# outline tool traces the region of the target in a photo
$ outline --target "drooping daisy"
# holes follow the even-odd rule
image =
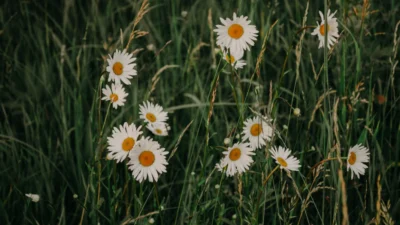
[[[271,140],[273,134],[273,130],[271,126],[267,124],[267,122],[263,119],[258,117],[254,117],[252,118],[248,118],[244,123],[245,126],[243,132],[244,137],[243,135],[244,141],[248,139],[252,148],[259,148],[266,145],[266,142]]]
[[[169,129],[170,131],[170,127],[167,123],[161,122],[156,122],[154,123],[148,123],[146,127],[149,130],[154,134],[158,136],[167,136],[168,134]]]
[[[232,52],[228,53],[228,51],[223,51],[223,56],[224,60],[225,60],[233,66],[236,70],[239,69],[244,68],[242,67],[246,65],[246,63],[243,59],[242,61],[243,54],[243,50],[242,52]]]
[[[112,84],[111,87],[108,85],[105,86],[107,87],[102,89],[102,94],[103,92],[104,96],[102,99],[102,100],[111,101],[113,105],[113,108],[117,109],[119,105],[120,106],[123,106],[125,103],[126,99],[125,99],[128,94],[124,91],[124,89],[121,84]]]
[[[280,146],[276,147],[275,146],[270,149],[270,150],[273,159],[275,159],[277,164],[279,164],[281,169],[289,170],[294,171],[298,171],[301,166],[299,160],[293,156],[289,156],[291,153],[292,152],[288,149]]]
[[[132,172],[132,174],[137,181],[141,182],[145,180],[153,181],[157,182],[160,174],[166,172],[166,165],[168,165],[166,158],[167,152],[157,143],[159,142],[154,141],[149,138],[145,138],[140,140],[138,144],[135,148],[129,155],[130,161],[128,162],[129,168]]]
[[[147,101],[140,105],[140,118],[144,120],[149,123],[164,122],[168,119],[168,117],[167,112],[164,112],[162,107],[160,105],[151,103],[152,102]]]
[[[138,141],[138,137],[142,134],[141,126],[137,127],[133,123],[129,125],[126,121],[124,124],[118,127],[114,127],[113,132],[111,137],[108,137],[108,150],[109,152],[108,157],[117,161],[117,162],[121,162],[128,156],[129,152],[133,150]]]
[[[327,39],[328,41],[327,46],[329,50],[336,41],[337,43],[337,39],[339,36],[338,29],[338,25],[337,18],[334,18],[336,11],[332,14],[330,14],[330,10],[328,10],[327,21],[328,19],[327,26]],[[319,48],[321,48],[325,46],[325,22],[323,12],[319,11],[320,16],[322,21],[320,25],[317,21],[318,26],[313,31],[312,35],[317,35],[319,40]]]
[[[347,160],[347,172],[350,168],[351,170],[351,179],[353,179],[354,173],[359,179],[360,175],[365,175],[365,169],[369,167],[363,163],[368,163],[369,161],[369,149],[368,149],[360,144],[359,144],[350,148]]]
[[[259,32],[254,25],[250,25],[251,20],[247,20],[248,16],[243,16],[237,17],[235,12],[233,15],[233,20],[228,18],[226,19],[220,18],[222,25],[217,25],[217,28],[213,30],[217,33],[217,45],[228,48],[233,52],[240,52],[246,50],[250,50],[249,46],[253,46],[254,42],[257,38]]]
[[[226,166],[226,172],[227,176],[232,176],[236,174],[236,173],[240,174],[244,172],[249,169],[250,164],[254,161],[253,160],[251,156],[255,154],[253,148],[251,148],[249,143],[236,143],[226,151],[222,152],[225,156],[218,167],[222,168]],[[218,168],[217,166],[218,170],[221,170]]]
[[[123,84],[127,84],[128,85],[132,83],[128,80],[137,75],[137,71],[133,68],[136,66],[135,60],[136,62],[136,58],[134,58],[132,54],[128,54],[125,49],[121,52],[120,50],[116,50],[113,56],[109,55],[109,59],[107,59],[108,63],[108,65],[106,69],[109,74],[109,81],[115,81],[115,84],[120,84],[122,80]]]

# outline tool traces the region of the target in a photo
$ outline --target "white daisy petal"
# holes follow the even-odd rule
[[[142,134],[141,130],[140,132],[141,126],[137,128],[134,124],[129,125],[126,122],[118,128],[114,126],[113,132],[111,137],[108,137],[108,150],[109,152],[108,157],[117,161],[118,162],[122,162],[128,155],[130,151],[134,149],[138,141],[138,137]]]
[[[148,101],[146,101],[141,105],[139,106],[140,110],[139,115],[140,113],[140,118],[144,120],[149,123],[165,122],[168,118],[168,113],[163,111],[163,108],[157,104],[154,104]]]
[[[117,109],[119,107],[117,106],[122,106],[125,104],[126,98],[128,95],[125,91],[121,84],[113,84],[112,83],[111,88],[107,85],[105,86],[107,87],[102,89],[102,94],[103,92],[104,96],[102,99],[103,100],[112,102],[113,108]]]
[[[337,38],[339,37],[338,28],[338,24],[337,19],[333,17],[336,13],[336,11],[332,14],[330,14],[330,10],[328,10],[327,21],[328,26],[327,29],[328,35],[327,39],[328,41],[327,46],[329,50],[333,44],[337,42]],[[320,25],[317,21],[317,26],[311,34],[313,35],[317,35],[319,40],[319,48],[321,48],[325,46],[325,25],[324,16],[323,14],[320,10],[319,12],[321,19],[321,23]]]
[[[253,118],[249,118],[245,121],[244,125],[245,125],[243,132],[243,139],[246,140],[248,139],[252,148],[260,148],[263,146],[265,146],[267,141],[270,141],[273,135],[273,131],[272,127],[265,122],[262,118],[254,117]]]
[[[244,50],[248,50],[249,46],[253,46],[254,42],[251,40],[256,40],[258,31],[254,25],[249,25],[250,21],[247,20],[247,17],[242,17],[244,16],[237,17],[235,13],[233,15],[233,20],[228,19],[224,20],[220,18],[222,25],[217,25],[215,30],[213,31],[217,32],[217,45],[231,49],[231,51],[239,52]]]
[[[106,69],[109,74],[109,81],[115,81],[115,84],[121,84],[121,81],[126,84],[130,84],[129,78],[130,80],[132,77],[137,75],[137,71],[133,68],[136,66],[136,63],[132,63],[137,59],[132,57],[134,56],[131,54],[126,53],[126,50],[120,51],[121,50],[116,50],[112,58],[109,54],[110,59],[107,59],[108,65]]]
[[[236,143],[226,151],[224,153],[223,151],[224,156],[221,160],[216,166],[217,169],[222,172],[225,167],[226,167],[226,171],[225,171],[227,176],[233,176],[237,173],[238,174],[245,172],[253,161],[252,157],[255,153],[253,148],[251,148],[249,143]]]
[[[168,163],[166,160],[166,154],[169,153],[156,142],[149,138],[142,138],[131,152],[129,156],[130,160],[128,163],[129,168],[132,172],[132,174],[137,181],[141,182],[145,180],[149,180],[151,182],[157,182],[160,174],[166,172],[166,166]]]
[[[280,167],[282,169],[294,171],[298,171],[301,166],[299,160],[293,156],[290,156],[291,152],[291,150],[285,148],[280,146],[277,147],[273,146],[270,150],[271,156]]]
[[[149,130],[154,134],[158,136],[167,136],[168,134],[169,129],[170,131],[170,127],[167,123],[161,122],[156,122],[154,123],[148,123],[146,127]]]
[[[368,167],[367,165],[362,163],[368,163],[369,161],[369,149],[368,149],[360,144],[357,145],[352,147],[351,147],[349,151],[347,162],[347,172],[350,168],[351,170],[351,179],[353,179],[353,177],[354,173],[359,179],[360,175],[365,175],[365,171]]]

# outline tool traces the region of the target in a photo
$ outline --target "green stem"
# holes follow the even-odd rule
[[[277,171],[280,166],[281,165],[277,165],[268,175],[266,178],[263,182],[262,188],[263,189],[259,190],[255,212],[255,220],[258,221],[258,215],[260,204],[261,195],[263,194],[265,187],[265,186],[267,183],[267,182],[271,177],[274,172]]]

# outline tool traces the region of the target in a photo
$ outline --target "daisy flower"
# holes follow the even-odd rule
[[[130,161],[128,162],[129,168],[132,172],[132,174],[137,181],[141,182],[145,180],[153,181],[157,182],[160,174],[166,172],[166,165],[168,165],[166,158],[167,152],[157,143],[159,142],[154,141],[149,138],[145,138],[140,140],[138,144],[135,148],[129,155]]]
[[[109,153],[107,157],[115,160],[118,162],[122,162],[128,155],[130,151],[134,148],[138,141],[138,137],[142,134],[141,127],[142,126],[136,127],[133,123],[129,125],[126,121],[124,124],[118,127],[114,127],[111,137],[108,137],[108,149]]]
[[[102,100],[111,101],[113,105],[113,108],[117,109],[119,105],[120,106],[123,106],[125,103],[126,99],[125,99],[128,94],[124,91],[124,89],[121,84],[112,84],[111,87],[108,85],[105,86],[107,87],[102,89],[102,94],[103,92],[104,96],[102,99]]]
[[[327,26],[327,39],[328,41],[327,46],[329,50],[336,41],[337,43],[337,38],[339,37],[338,28],[338,23],[336,18],[334,18],[336,11],[332,14],[330,14],[330,10],[328,10],[327,21],[328,19]],[[322,21],[320,25],[317,21],[318,25],[313,32],[312,35],[317,35],[319,40],[319,48],[321,48],[325,46],[325,24],[323,12],[319,11],[320,16]]]
[[[266,145],[266,141],[270,141],[272,137],[273,131],[272,127],[267,124],[262,118],[256,117],[252,117],[254,118],[248,118],[244,123],[245,127],[244,128],[243,135],[244,141],[248,139],[252,148],[259,148]]]
[[[125,49],[121,52],[120,50],[116,50],[116,51],[113,56],[109,55],[108,64],[106,71],[109,72],[109,81],[115,81],[116,85],[121,83],[121,81],[125,84],[130,84],[132,83],[128,80],[137,75],[137,71],[133,68],[136,66],[135,60],[136,62],[136,58],[134,58],[132,54],[128,54]]]
[[[368,163],[369,161],[369,149],[368,149],[360,144],[359,144],[350,148],[347,160],[347,172],[350,168],[351,170],[351,179],[353,179],[354,173],[359,179],[360,175],[365,175],[365,169],[369,167],[363,163]]]
[[[293,156],[288,156],[291,154],[291,150],[288,149],[280,146],[277,147],[279,148],[273,147],[270,150],[270,151],[272,155],[272,158],[275,159],[277,164],[279,164],[281,169],[284,169],[288,171],[290,170],[293,171],[298,171],[301,166],[298,159]]]
[[[238,69],[242,69],[246,64],[247,63],[243,60],[242,59],[244,53],[242,52],[244,51],[238,52],[230,52],[230,54],[229,55],[228,51],[223,51],[223,56],[224,60],[225,60],[233,66],[236,70]]]
[[[236,143],[226,151],[222,153],[225,155],[225,156],[218,166],[217,165],[217,169],[221,171],[226,165],[226,172],[227,176],[232,176],[236,174],[236,173],[240,174],[244,172],[249,169],[250,164],[254,161],[253,160],[251,156],[255,154],[253,148],[251,148],[249,143]]]
[[[144,120],[149,123],[164,122],[168,119],[168,117],[167,112],[164,112],[162,107],[160,105],[151,103],[152,102],[147,101],[140,105],[140,118]]]
[[[249,46],[253,46],[254,42],[257,38],[259,32],[254,25],[250,25],[251,20],[247,20],[248,16],[243,16],[237,17],[235,12],[233,15],[233,20],[228,18],[226,19],[220,18],[222,25],[217,25],[215,30],[213,31],[217,32],[217,45],[228,48],[233,52],[240,52],[246,50],[250,50]]]
[[[168,134],[169,129],[170,131],[170,127],[167,123],[161,122],[157,122],[155,123],[148,123],[146,127],[149,130],[154,134],[158,136],[167,136]]]

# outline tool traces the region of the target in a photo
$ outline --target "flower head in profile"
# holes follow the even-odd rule
[[[292,151],[288,149],[280,146],[276,147],[275,146],[270,149],[270,153],[272,154],[272,158],[275,159],[276,163],[279,164],[281,169],[284,169],[288,171],[298,171],[301,166],[299,160],[293,156],[290,156],[291,152]]]
[[[166,172],[166,165],[169,165],[166,159],[166,155],[169,153],[165,149],[160,146],[158,142],[154,141],[149,138],[142,138],[139,142],[135,149],[130,153],[129,157],[130,159],[128,163],[129,168],[132,172],[132,174],[137,181],[141,182],[145,180],[153,181],[157,182],[160,175],[161,174]]]
[[[143,102],[143,104],[139,106],[140,110],[139,115],[140,113],[140,118],[144,120],[149,123],[166,122],[167,118],[168,120],[168,116],[167,112],[163,111],[163,109],[160,105],[151,103],[152,102],[147,101],[145,102]]]
[[[321,24],[317,23],[318,25],[311,34],[313,35],[317,35],[319,40],[319,48],[321,48],[325,46],[325,35],[327,35],[327,42],[328,40],[327,46],[329,50],[336,41],[337,43],[337,38],[339,37],[338,28],[338,24],[337,19],[333,17],[336,13],[336,11],[332,14],[330,14],[330,10],[328,10],[327,19],[327,23],[325,22],[323,13],[320,10],[319,12],[321,19]],[[325,28],[326,26],[327,34],[325,34],[325,33]]]
[[[223,51],[223,56],[224,60],[231,64],[236,70],[238,69],[242,69],[246,64],[247,63],[243,60],[242,59],[243,55],[243,51],[241,52],[233,52]]]
[[[35,203],[40,201],[40,196],[37,194],[33,194],[29,193],[24,195],[29,198],[32,202],[36,202]]]
[[[161,122],[157,122],[155,123],[148,123],[146,127],[149,130],[155,135],[160,136],[167,136],[168,134],[169,129],[170,131],[170,127],[167,123]]]
[[[108,138],[108,150],[109,154],[107,156],[108,158],[116,160],[118,162],[122,162],[129,154],[129,152],[133,150],[138,141],[139,136],[142,135],[141,126],[137,127],[133,123],[129,125],[126,121],[124,124],[114,128],[112,132],[112,136]]]
[[[250,144],[251,147],[256,149],[266,145],[266,142],[271,140],[273,134],[273,130],[271,126],[265,121],[265,119],[258,117],[254,117],[252,118],[248,118],[244,123],[245,126],[243,132],[243,139],[245,140],[249,140]]]
[[[252,155],[254,155],[254,149],[250,147],[250,143],[237,143],[223,152],[224,156],[224,157],[216,167],[219,171],[223,171],[223,168],[226,167],[226,172],[227,176],[233,176],[237,173],[238,174],[240,174],[244,172],[249,169],[250,164],[253,162]]]
[[[132,54],[128,54],[125,50],[121,51],[117,49],[112,57],[110,54],[108,60],[107,58],[108,64],[106,71],[109,72],[109,81],[114,81],[116,85],[122,82],[127,85],[131,84],[130,80],[132,77],[137,75],[137,72],[135,68],[133,68],[137,65],[135,64],[136,58],[134,58]]]
[[[102,99],[103,100],[112,102],[113,108],[117,109],[119,105],[120,106],[123,106],[125,103],[126,99],[125,99],[128,94],[124,91],[124,89],[121,84],[111,84],[111,89],[109,85],[106,85],[106,88],[104,88],[103,87],[102,92],[104,96]]]
[[[365,170],[369,167],[363,163],[368,163],[369,161],[369,153],[370,155],[369,149],[368,149],[360,144],[359,144],[350,148],[349,153],[347,159],[347,172],[350,168],[351,170],[351,178],[352,180],[354,175],[356,175],[358,179],[360,176],[365,174]]]
[[[217,32],[217,45],[224,47],[231,50],[233,52],[242,52],[245,50],[250,50],[249,46],[253,46],[257,38],[259,32],[254,25],[250,25],[250,21],[247,16],[242,16],[238,17],[234,12],[232,20],[228,18],[226,19],[220,18],[222,25],[217,25],[215,30],[213,31]]]

